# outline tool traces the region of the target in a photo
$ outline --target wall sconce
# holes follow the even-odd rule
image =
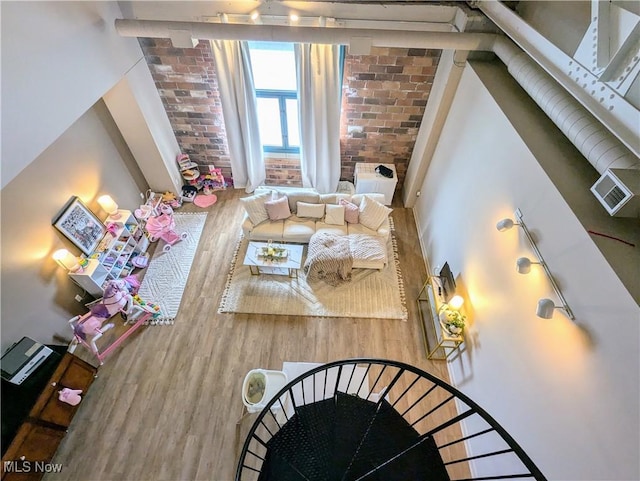
[[[553,317],[553,313],[555,309],[562,309],[566,311],[567,308],[564,306],[556,306],[553,300],[547,298],[543,298],[538,301],[536,312],[536,315],[541,318],[546,319],[550,319]]]
[[[100,205],[102,209],[106,211],[111,219],[117,219],[121,216],[118,210],[118,204],[108,195],[103,195],[97,199],[98,204]]]
[[[510,229],[515,225],[519,225],[509,218],[506,218],[501,220],[496,224],[497,231],[503,232]]]
[[[565,311],[570,320],[575,320],[575,317],[568,305],[540,252],[531,234],[523,220],[523,216],[519,208],[514,212],[519,222],[515,222],[509,218],[502,219],[496,225],[497,230],[502,232],[511,229],[515,224],[521,227],[539,262],[534,262],[525,256],[516,260],[516,271],[522,274],[526,274],[530,272],[532,263],[541,265],[562,305],[557,307],[551,299],[544,298],[539,300],[536,315],[541,318],[550,319],[553,315],[554,309],[561,309]]]
[[[459,295],[455,295],[449,300],[448,304],[451,308],[455,310],[459,310],[462,306],[464,302],[464,299]]]
[[[528,257],[521,257],[517,259],[516,264],[516,271],[521,274],[526,274],[530,273],[532,264],[542,264],[539,262],[535,262],[531,261]]]
[[[83,269],[77,257],[72,254],[66,249],[59,249],[53,253],[52,257],[60,266],[67,270],[71,272],[82,272]]]

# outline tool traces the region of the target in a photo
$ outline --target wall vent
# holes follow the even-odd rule
[[[591,191],[605,208],[610,215],[621,217],[640,217],[640,170],[632,169],[607,169],[598,180],[591,188]]]

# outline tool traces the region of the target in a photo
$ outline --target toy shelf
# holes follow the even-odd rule
[[[106,225],[115,224],[116,228],[106,233],[95,252],[89,257],[90,267],[81,272],[69,273],[70,277],[81,287],[94,297],[102,296],[104,285],[110,280],[125,277],[131,273],[134,268],[133,259],[137,256],[145,253],[150,241],[131,211],[125,210],[119,210],[120,217],[116,220],[110,217],[105,220]]]

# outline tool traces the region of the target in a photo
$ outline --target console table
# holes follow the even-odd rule
[[[97,369],[84,361],[66,351],[67,346],[49,346],[55,351],[31,376],[20,385],[14,385],[2,380],[2,481],[11,481],[40,480],[45,473],[76,412],[83,402],[75,406],[63,402],[58,399],[58,391],[64,388],[79,389],[85,394],[96,376]]]
[[[417,300],[418,310],[420,314],[425,346],[428,359],[441,360],[447,360],[451,354],[459,350],[460,346],[464,343],[464,339],[462,335],[452,335],[442,328],[439,317],[439,312],[440,308],[445,302],[440,278],[435,276],[430,276],[425,283],[418,296]]]
[[[394,164],[381,164],[360,162],[355,164],[354,180],[356,193],[369,193],[373,192],[385,195],[385,205],[391,205],[398,179],[395,166]],[[393,174],[392,178],[385,177],[375,171],[375,169],[378,165],[382,165],[392,170]]]

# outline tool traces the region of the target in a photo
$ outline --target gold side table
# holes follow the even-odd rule
[[[442,287],[440,284],[440,279],[434,276],[430,276],[425,283],[418,296],[417,300],[418,310],[420,314],[425,347],[428,359],[439,360],[447,360],[451,354],[459,350],[460,346],[464,343],[464,339],[462,335],[453,335],[447,332],[443,327],[439,318],[439,313],[440,307],[446,302],[442,295]]]

